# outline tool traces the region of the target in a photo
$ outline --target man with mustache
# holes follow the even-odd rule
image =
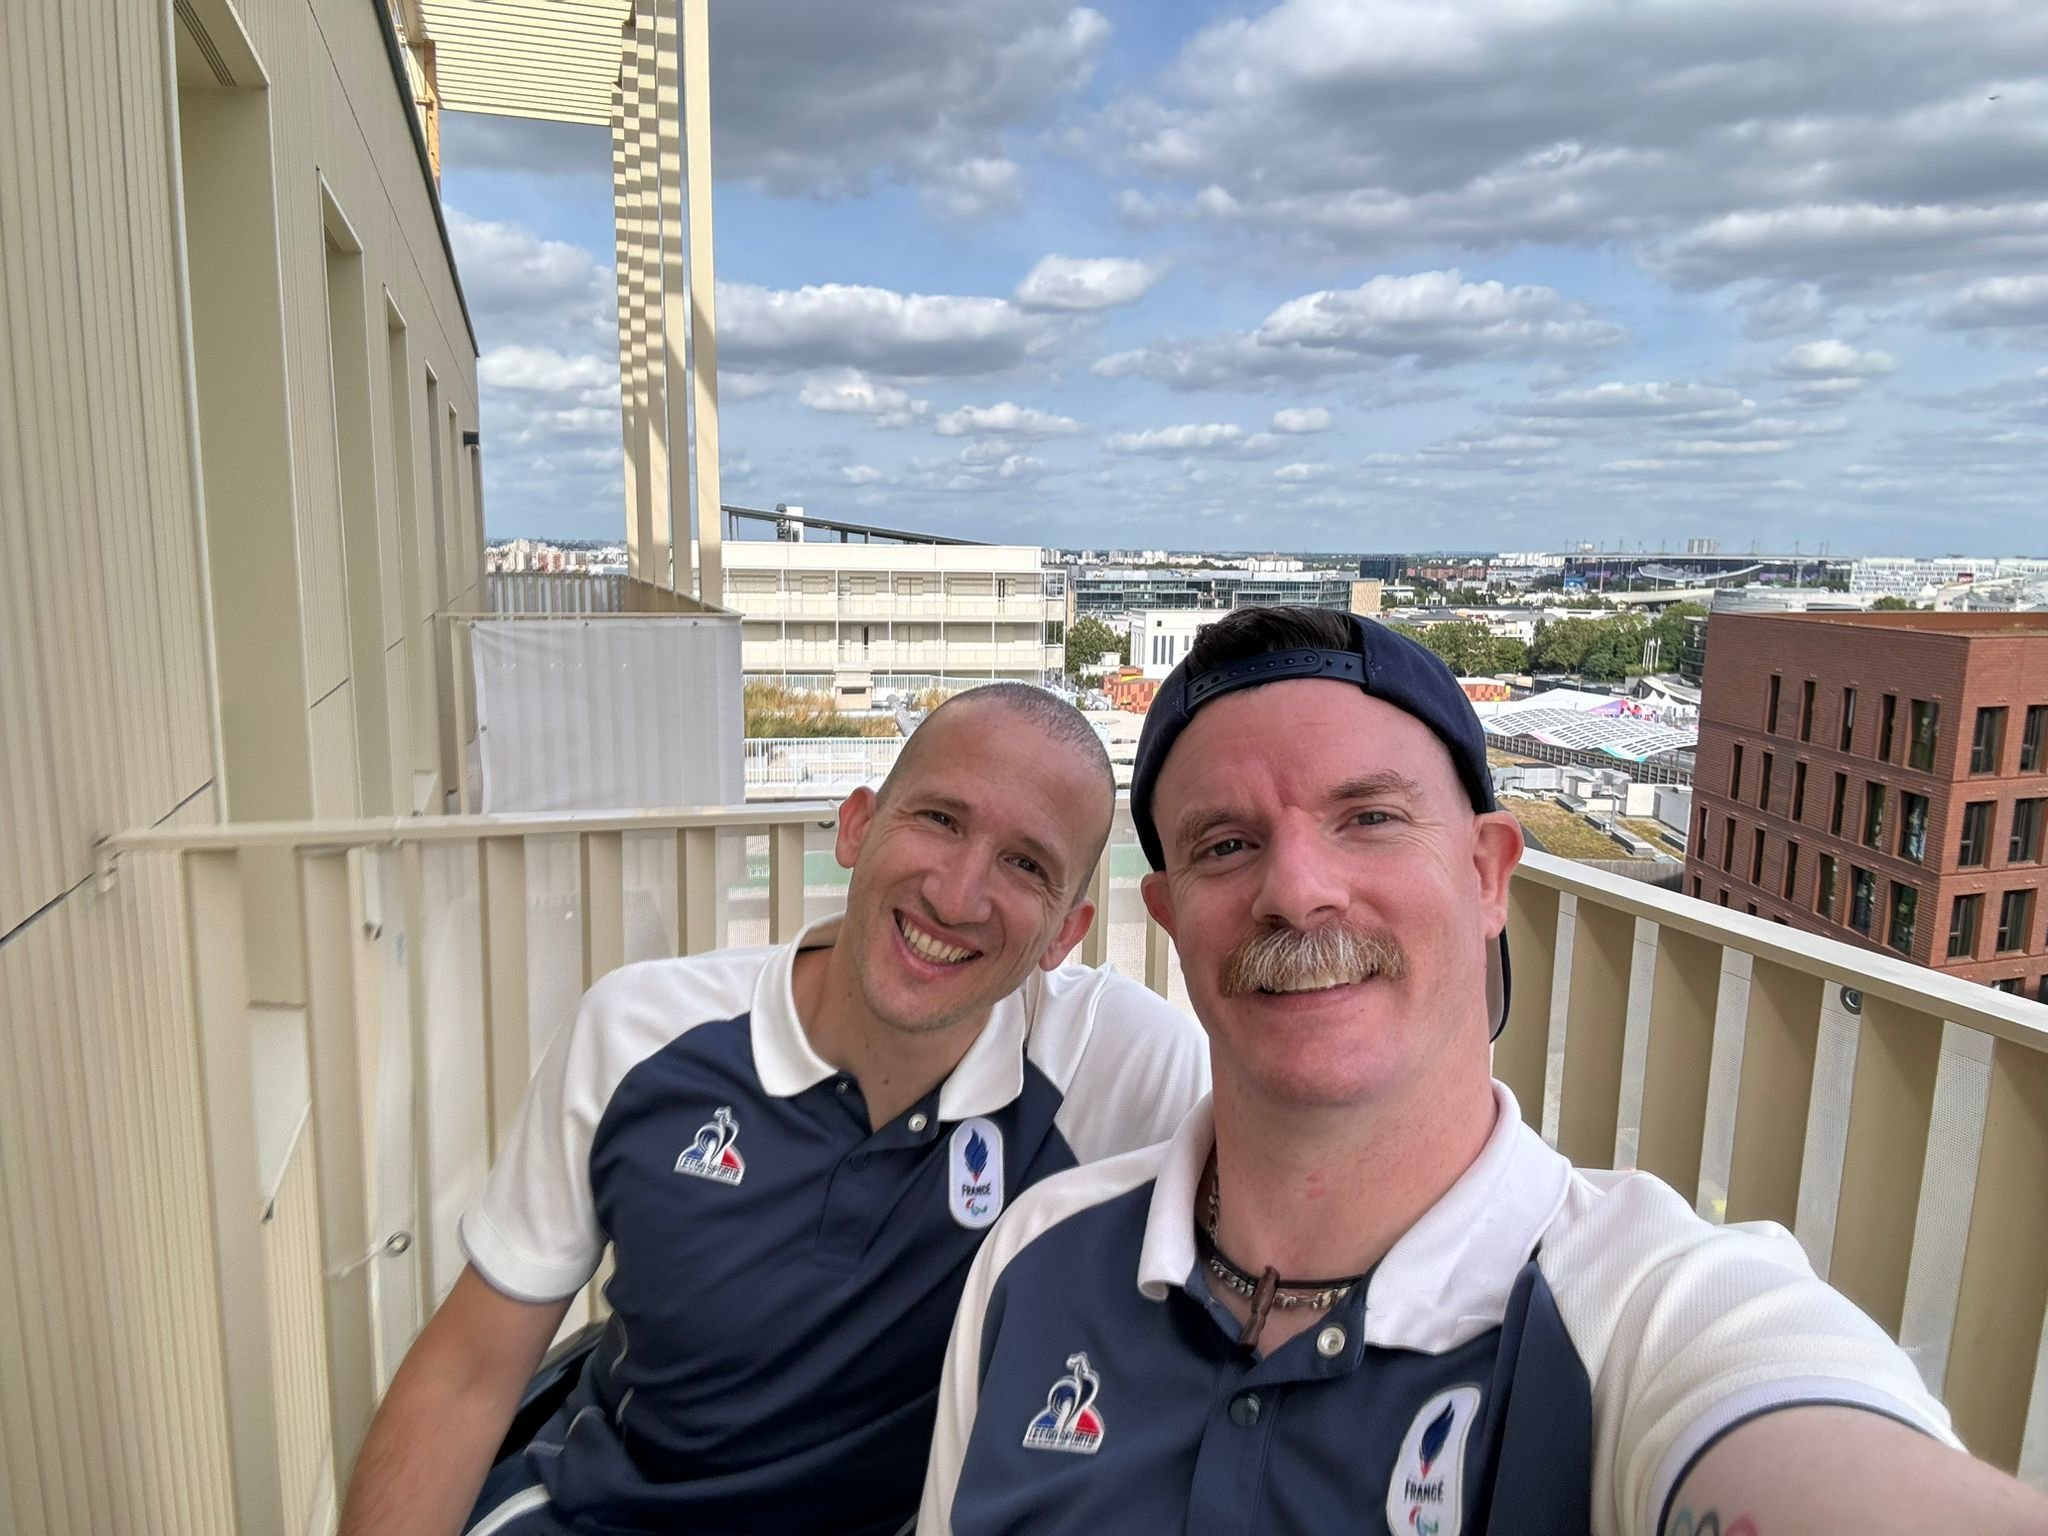
[[[1209,1035],[1215,1089],[1167,1144],[1051,1180],[1014,1207],[975,1261],[952,1342],[920,1522],[922,1536],[1385,1531],[1394,1536],[1789,1536],[2048,1531],[2048,1500],[1964,1454],[1904,1352],[1813,1272],[1782,1228],[1713,1226],[1650,1175],[1576,1170],[1525,1126],[1510,1093],[1490,1077],[1489,1039],[1507,1017],[1507,890],[1523,837],[1493,799],[1480,724],[1449,671],[1420,645],[1374,623],[1316,609],[1242,609],[1206,629],[1152,703],[1136,760],[1131,810],[1151,863],[1146,905],[1176,942],[1192,1002]]]
[[[858,790],[840,807],[837,858],[852,871],[844,914],[813,924],[788,945],[629,965],[597,983],[548,1051],[497,1166],[460,1225],[468,1267],[406,1357],[364,1443],[340,1523],[344,1536],[565,1536],[569,1533],[685,1531],[694,1536],[892,1536],[915,1511],[948,1329],[969,1264],[1006,1202],[1049,1174],[1165,1137],[1207,1086],[1199,1030],[1178,1010],[1113,972],[1061,964],[1097,917],[1086,890],[1112,822],[1114,784],[1106,752],[1078,710],[1037,688],[1001,682],[955,696],[918,727],[880,791]],[[608,1323],[572,1397],[522,1453],[485,1475],[536,1364],[609,1244]]]

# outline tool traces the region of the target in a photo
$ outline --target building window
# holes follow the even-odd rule
[[[1994,802],[1971,802],[1964,807],[1958,859],[1959,867],[1982,867],[1987,861],[1991,842]]]
[[[1876,754],[1879,759],[1889,762],[1892,757],[1893,738],[1896,719],[1897,696],[1887,693],[1882,699],[1878,749]]]
[[[1814,719],[1817,685],[1814,680],[1809,679],[1803,683],[1800,718],[1799,737],[1802,742],[1811,742]]]
[[[1795,774],[1791,814],[1792,819],[1796,821],[1803,820],[1803,809],[1808,773],[1808,765],[1804,760],[1795,763]]]
[[[1909,766],[1917,770],[1931,772],[1934,767],[1940,705],[1934,701],[1912,700],[1910,714]]]
[[[1838,836],[1843,835],[1848,787],[1848,778],[1846,773],[1836,772],[1830,824],[1831,834]]]
[[[1901,954],[1910,954],[1913,941],[1918,892],[1914,886],[1894,883],[1887,941],[1889,946]]]
[[[2010,864],[2036,863],[2041,857],[2043,824],[2048,820],[2048,800],[2035,798],[2016,801],[2013,807],[2013,818],[2007,857]]]
[[[1753,835],[1753,843],[1750,880],[1752,884],[1761,884],[1766,836],[1764,829],[1758,828]]]
[[[1738,801],[1741,797],[1741,785],[1743,773],[1743,763],[1744,747],[1739,743],[1733,745],[1729,787],[1728,791],[1730,799]]]
[[[1979,708],[1976,718],[1969,772],[1973,775],[1995,773],[1999,765],[2006,714],[2005,707]]]
[[[1865,846],[1875,849],[1883,847],[1883,827],[1886,793],[1885,785],[1869,782],[1866,786],[1862,840]]]
[[[1845,753],[1852,749],[1855,720],[1857,691],[1852,687],[1845,687],[1842,691],[1842,701],[1839,749]]]
[[[1956,897],[1953,905],[1947,952],[1948,959],[1968,959],[1974,957],[1982,914],[1983,898],[1981,894]]]
[[[1774,754],[1767,751],[1762,754],[1762,769],[1760,777],[1758,804],[1761,809],[1769,811],[1774,770]]]
[[[2029,887],[2005,892],[2001,902],[1999,926],[1996,937],[1996,952],[2001,953],[2021,951],[2028,947],[2028,937],[2032,924],[2032,916],[2035,891]]]
[[[1773,674],[1769,680],[1766,728],[1767,733],[1777,733],[1782,679],[1781,675]]]
[[[2044,1004],[2048,1004],[2048,973],[2044,973],[2039,981],[2037,992],[2037,1000]]]
[[[1753,916],[1758,915],[1758,906],[1754,901],[1745,903],[1745,912],[1749,915]]]
[[[1700,857],[1705,857],[1707,845],[1708,812],[1703,805],[1698,811],[1696,833],[1695,831],[1691,852]]]
[[[1800,848],[1797,841],[1787,841],[1782,894],[1788,901],[1793,898],[1797,877]]]
[[[1849,925],[1853,930],[1866,936],[1871,935],[1876,885],[1876,878],[1872,872],[1852,866],[1852,880]]]
[[[1991,983],[1994,989],[2010,995],[2021,995],[2023,982],[2021,978],[2008,978]]]
[[[1925,796],[1907,792],[1902,794],[1898,852],[1903,857],[1917,863],[1924,862],[1929,801]]]
[[[1692,877],[1692,896],[1696,899],[1701,899],[1702,891],[1702,878],[1696,875]]]
[[[2028,706],[2024,719],[2019,771],[2023,773],[2041,772],[2048,757],[2048,705]]]
[[[1721,866],[1724,872],[1732,870],[1732,853],[1735,836],[1735,823],[1733,817],[1726,817],[1724,821],[1724,836]]]
[[[1836,859],[1831,855],[1824,854],[1819,857],[1817,883],[1816,912],[1825,919],[1834,920],[1835,913],[1838,866]]]
[[[1719,904],[1725,908],[1729,903],[1729,890],[1724,887],[1719,890],[1718,899]]]

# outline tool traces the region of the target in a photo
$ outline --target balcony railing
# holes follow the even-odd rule
[[[1004,596],[930,594],[900,595],[889,593],[818,593],[734,591],[729,594],[729,606],[751,619],[828,620],[920,622],[1046,622],[1063,617],[1063,605],[1058,599],[1036,594]]]
[[[743,777],[748,799],[841,797],[862,786],[875,784],[889,773],[908,738],[902,736],[869,738],[748,738],[744,743]]]
[[[178,895],[201,1069],[231,1445],[244,1532],[304,1530],[317,1491],[344,1479],[378,1396],[414,1331],[461,1267],[453,1220],[503,1141],[539,1053],[584,986],[627,960],[784,938],[840,902],[845,877],[830,854],[831,802],[585,817],[451,818],[152,830],[110,840],[103,881],[135,864]],[[2040,1357],[2048,1292],[2048,1009],[1907,964],[1534,853],[1512,885],[1515,1010],[1494,1059],[1533,1124],[1582,1167],[1645,1167],[1668,1180],[1715,1220],[1775,1219],[1795,1231],[1820,1270],[1904,1342],[1975,1452],[2042,1483],[2048,1464]],[[244,933],[252,870],[288,865],[305,990],[282,1010],[303,1050],[303,1075],[263,1066],[252,996]],[[1170,941],[1144,917],[1136,888],[1144,861],[1122,816],[1090,886],[1100,914],[1082,958],[1116,965],[1186,1006]],[[262,1114],[311,1127],[267,1177]],[[1860,992],[1860,1014],[1845,1011],[1841,988]],[[602,1307],[592,1289],[571,1322]]]

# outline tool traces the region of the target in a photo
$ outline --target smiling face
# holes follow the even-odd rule
[[[836,946],[849,960],[868,1012],[886,1026],[919,1033],[981,1019],[1035,967],[1049,969],[1060,963],[1086,932],[1094,907],[1080,898],[1113,812],[1112,790],[1100,765],[1049,735],[1044,726],[1005,705],[976,703],[969,696],[939,711],[919,727],[916,752],[907,751],[880,794],[859,790],[842,805],[836,856],[852,872],[847,911]]]
[[[1157,781],[1153,807],[1167,866],[1143,882],[1147,907],[1175,938],[1194,1009],[1209,1032],[1219,1094],[1228,1079],[1246,1093],[1284,1105],[1357,1104],[1435,1090],[1487,1069],[1486,982],[1489,944],[1504,924],[1508,879],[1523,844],[1517,825],[1505,814],[1475,815],[1445,747],[1420,721],[1345,682],[1309,679],[1244,689],[1206,704],[1177,739]]]

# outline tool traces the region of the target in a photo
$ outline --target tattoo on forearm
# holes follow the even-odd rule
[[[1682,1507],[1673,1515],[1665,1536],[1760,1536],[1759,1528],[1748,1514],[1738,1515],[1725,1522],[1717,1509],[1707,1509],[1695,1514],[1690,1508]]]

